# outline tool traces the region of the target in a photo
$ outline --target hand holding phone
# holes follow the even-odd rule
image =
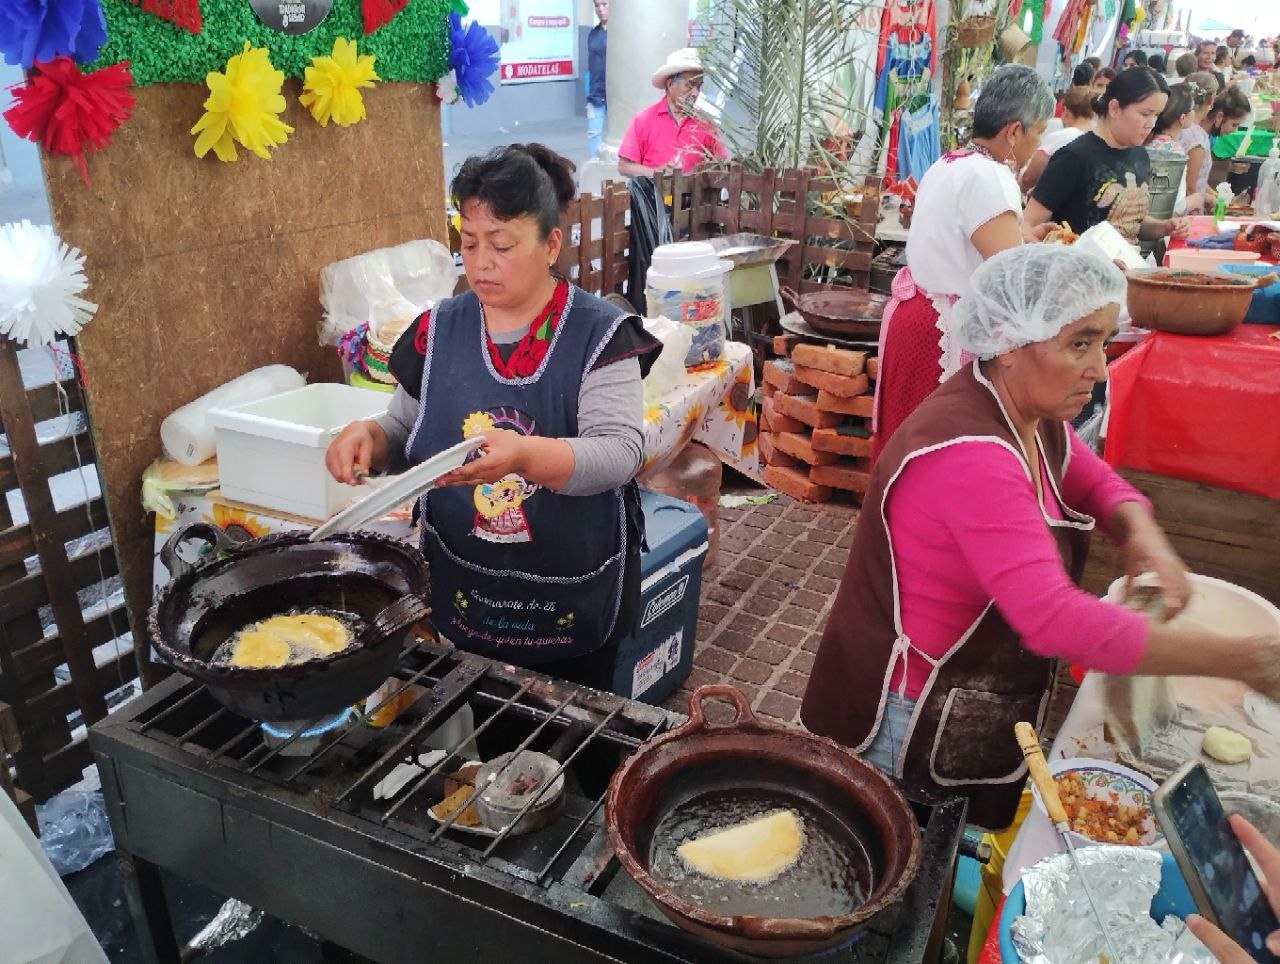
[[[1154,812],[1200,914],[1187,918],[1192,932],[1225,964],[1280,964],[1280,852],[1241,816],[1228,818],[1204,766],[1194,761],[1177,770],[1154,795]],[[1259,881],[1245,853],[1246,846],[1269,882],[1265,885]]]
[[[1229,826],[1244,847],[1257,863],[1267,881],[1260,886],[1274,914],[1280,915],[1280,852],[1251,824],[1239,814],[1229,817]],[[1251,964],[1254,960],[1246,950],[1230,938],[1217,926],[1199,915],[1190,915],[1186,921],[1190,930],[1215,956],[1223,964]],[[1280,931],[1274,931],[1265,939],[1265,947],[1271,954],[1280,955]]]

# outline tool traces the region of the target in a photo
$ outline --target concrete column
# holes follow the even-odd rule
[[[611,0],[608,34],[607,67],[608,115],[600,157],[584,165],[581,175],[582,189],[597,192],[605,180],[621,180],[617,170],[617,152],[626,131],[636,113],[656,101],[661,94],[651,84],[651,75],[672,52],[687,45],[689,9],[689,0]]]

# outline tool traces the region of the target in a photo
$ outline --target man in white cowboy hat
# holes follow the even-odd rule
[[[623,138],[619,151],[618,171],[625,177],[652,176],[656,170],[677,167],[687,173],[709,158],[727,158],[728,154],[715,128],[704,120],[693,115],[693,107],[703,84],[703,70],[697,49],[683,48],[672,53],[652,77],[653,86],[666,92],[661,100],[636,115]]]

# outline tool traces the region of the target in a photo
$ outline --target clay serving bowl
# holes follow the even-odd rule
[[[1144,328],[1184,335],[1222,335],[1231,331],[1244,321],[1254,293],[1255,279],[1238,278],[1225,274],[1158,268],[1136,270],[1128,273],[1128,310],[1135,325]]]

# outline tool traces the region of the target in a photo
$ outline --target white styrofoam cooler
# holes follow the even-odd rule
[[[360,489],[336,482],[324,466],[325,452],[332,439],[351,421],[371,418],[386,411],[391,395],[335,383],[318,383],[233,408],[213,410],[208,416],[215,429],[221,492],[224,498],[324,521],[360,494]]]

